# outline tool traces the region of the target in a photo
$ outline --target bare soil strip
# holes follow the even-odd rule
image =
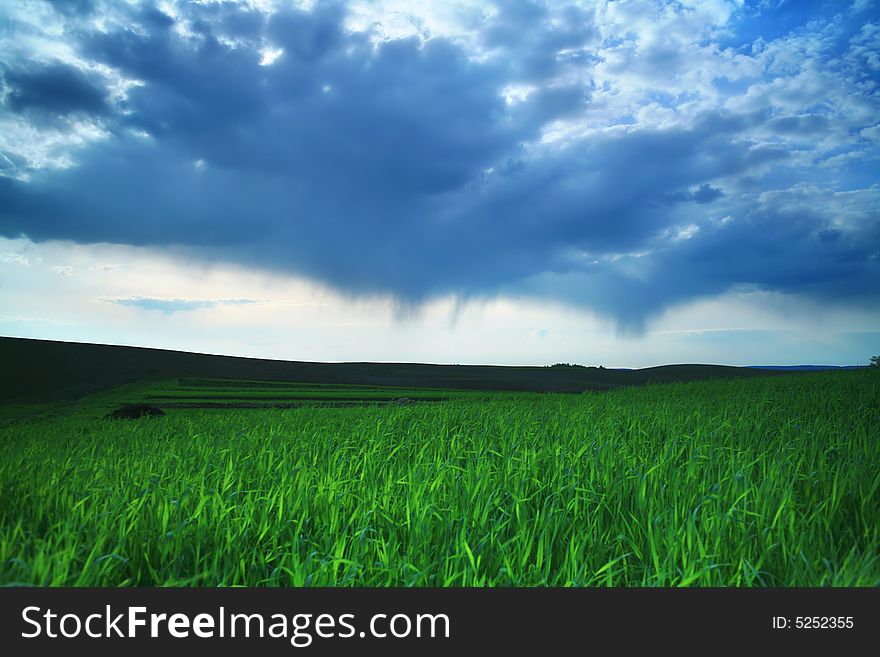
[[[314,400],[282,403],[278,402],[269,403],[247,402],[175,402],[162,404],[162,409],[285,409],[307,407],[359,407],[375,405],[395,405],[395,399],[371,399],[325,400]],[[407,404],[412,405],[424,403],[431,404],[449,400],[443,398],[426,399],[421,398]]]
[[[335,402],[392,402],[400,398],[400,396],[338,396],[322,395],[254,396],[210,396],[188,395],[150,395],[144,398],[148,401],[160,403],[166,406],[170,404],[161,403],[167,400],[171,401],[179,400],[188,404],[191,400],[195,402],[228,402],[232,403],[243,402],[257,403],[262,402],[322,402],[326,401]],[[437,402],[447,400],[448,397],[429,396],[412,398],[416,401]]]

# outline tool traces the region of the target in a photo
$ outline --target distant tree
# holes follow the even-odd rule
[[[870,358],[870,365],[873,367],[880,367],[880,355],[876,355]]]

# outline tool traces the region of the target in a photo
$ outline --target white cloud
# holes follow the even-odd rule
[[[0,314],[0,326],[11,324],[37,324],[62,327],[76,326],[76,322],[58,320],[53,318],[15,315]]]
[[[10,264],[25,267],[29,267],[31,264],[30,258],[26,255],[20,253],[8,251],[2,251],[0,254],[0,263]]]
[[[284,50],[281,48],[268,48],[261,51],[261,58],[259,64],[262,66],[269,66],[273,63],[283,54]]]

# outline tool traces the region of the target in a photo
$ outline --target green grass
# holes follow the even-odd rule
[[[112,401],[155,390],[158,383],[96,397],[76,412],[37,416],[0,426],[0,583],[41,585],[173,585],[646,586],[880,586],[880,378],[873,370],[651,386],[577,395],[496,393],[415,406],[378,405],[353,408],[304,407],[285,410],[170,409],[165,418],[110,422],[99,419]]]

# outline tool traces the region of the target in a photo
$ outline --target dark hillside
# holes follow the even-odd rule
[[[0,359],[3,375],[0,379],[0,401],[50,401],[75,398],[110,387],[149,378],[191,377],[415,387],[550,392],[579,392],[587,390],[605,390],[625,385],[718,378],[765,376],[773,373],[753,369],[710,365],[673,365],[635,370],[618,370],[578,366],[524,367],[420,364],[412,363],[327,363],[273,360],[213,355],[147,348],[0,337]]]

